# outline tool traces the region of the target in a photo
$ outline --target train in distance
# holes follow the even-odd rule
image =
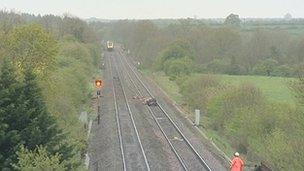
[[[108,51],[112,51],[114,48],[114,43],[110,41],[107,41],[106,46]]]

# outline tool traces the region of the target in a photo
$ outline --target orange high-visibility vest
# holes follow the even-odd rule
[[[243,171],[244,163],[241,158],[237,157],[235,157],[231,162],[231,166],[230,167],[231,171]]]

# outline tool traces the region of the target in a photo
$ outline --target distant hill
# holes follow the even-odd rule
[[[85,19],[85,21],[90,22],[110,22],[114,20],[106,19],[102,19],[94,17],[89,17],[91,18]]]
[[[151,21],[155,24],[160,27],[165,27],[171,24],[177,24],[183,21],[187,21],[189,25],[190,24],[204,24],[212,26],[216,26],[224,24],[225,18],[197,18],[199,19],[194,18],[190,18],[170,19],[171,18],[165,19],[146,19]],[[241,18],[242,23],[243,27],[245,25],[249,26],[250,25],[255,25],[259,26],[264,25],[271,25],[275,26],[280,25],[304,25],[304,19],[302,18],[292,18],[288,19],[284,18]],[[96,22],[109,23],[115,21],[119,21],[119,19],[102,19],[94,17],[92,17],[84,20],[87,22]],[[127,21],[138,21],[143,20],[145,19],[130,19]]]

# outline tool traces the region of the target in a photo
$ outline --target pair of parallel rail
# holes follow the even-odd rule
[[[134,119],[126,94],[123,81],[125,80],[120,80],[128,78],[139,96],[144,97],[150,97],[155,98],[149,89],[142,80],[134,67],[130,64],[125,56],[119,51],[118,57],[113,56],[111,57],[107,57],[109,61],[110,73],[112,77],[113,91],[115,111],[120,148],[123,167],[123,171],[128,169],[128,163],[132,162],[142,166],[146,170],[150,170],[150,164],[145,154],[145,151],[138,132]],[[157,102],[157,106],[147,106],[148,110],[175,155],[181,166],[185,170],[203,170],[212,171],[205,161],[193,146],[177,125],[163,108],[162,105]],[[135,146],[137,146],[137,152],[134,146],[126,145],[124,141],[124,135],[122,127],[127,124],[132,125],[133,133],[131,136],[136,140]],[[129,160],[126,153],[132,152],[132,150],[139,155],[141,155],[141,160],[133,161],[127,161]],[[122,95],[125,105],[125,109],[121,109],[122,100],[119,100],[118,94]],[[128,116],[123,116],[121,113],[127,114],[124,112],[127,112]],[[113,72],[118,75],[114,77]],[[112,62],[117,64],[114,67]],[[118,66],[120,66],[120,70],[119,72]],[[116,51],[111,53],[117,53]],[[121,76],[124,74],[125,77]]]

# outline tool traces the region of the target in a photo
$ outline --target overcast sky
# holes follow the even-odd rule
[[[175,18],[183,18],[196,16],[199,18],[223,18],[232,13],[240,14],[240,17],[265,18],[276,18],[283,17],[284,14],[291,13],[293,17],[300,18],[304,18],[304,0],[0,0],[0,8],[8,10],[13,9],[20,12],[39,14],[52,14],[61,15],[64,13],[69,13],[84,18],[94,17],[108,19],[128,19]]]

